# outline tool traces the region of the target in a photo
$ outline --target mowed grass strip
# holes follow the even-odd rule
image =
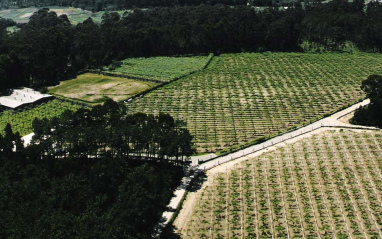
[[[263,137],[273,136],[299,126],[305,125],[360,100],[364,95],[360,87],[362,81],[372,74],[382,74],[382,55],[367,53],[346,54],[332,53],[322,54],[300,53],[242,53],[240,54],[226,54],[215,57],[206,69],[153,91],[129,105],[129,111],[158,114],[159,112],[168,113],[179,119],[185,120],[189,129],[193,135],[198,152],[225,152],[252,144]]]
[[[74,99],[85,101],[92,103],[101,103],[110,98],[116,101],[122,100],[140,93],[156,85],[155,83],[127,79],[123,78],[106,76],[95,74],[85,73],[74,79],[60,82],[59,86],[50,87],[49,90],[50,93]]]
[[[161,81],[166,82],[173,80],[175,78],[185,75],[202,68],[205,66],[211,56],[194,56],[190,57],[162,57],[140,58],[132,58],[126,59],[122,61],[122,66],[115,68],[117,69],[106,71],[114,74],[124,75],[141,78]]]

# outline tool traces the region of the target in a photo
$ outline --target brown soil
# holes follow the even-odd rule
[[[354,113],[355,112],[352,112],[338,119],[338,121],[342,122],[343,123],[350,124],[350,122],[349,122],[352,117],[353,119]]]

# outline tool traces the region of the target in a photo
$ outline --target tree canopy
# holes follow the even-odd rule
[[[29,149],[43,158],[54,158],[56,159],[70,157],[79,158],[100,158],[98,157],[120,158],[153,159],[182,161],[194,152],[192,137],[182,121],[174,120],[169,114],[160,114],[157,116],[140,113],[130,115],[126,115],[126,106],[122,103],[118,103],[110,100],[101,105],[96,106],[91,109],[81,109],[75,112],[71,111],[67,111],[60,117],[55,117],[50,120],[44,119],[40,120],[36,119],[33,121],[34,135],[32,139],[32,144]]]
[[[75,113],[67,111],[62,116],[51,119],[34,120],[33,125],[35,134],[30,145],[25,148],[19,134],[13,132],[9,123],[0,138],[0,238],[149,238],[171,198],[173,190],[178,186],[183,173],[183,168],[176,165],[178,161],[192,153],[192,137],[184,127],[183,123],[165,114],[155,116],[143,114],[127,115],[124,105],[109,100],[102,106],[80,110]],[[175,164],[167,161],[171,157],[175,160]]]
[[[366,93],[366,97],[370,99],[370,104],[364,107],[357,109],[354,116],[350,123],[372,126],[382,127],[382,76],[376,75],[372,75],[362,82],[361,89]]]

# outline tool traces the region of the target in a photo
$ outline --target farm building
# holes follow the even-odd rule
[[[24,88],[22,89],[15,89],[11,95],[7,96],[0,97],[0,105],[8,108],[15,109],[20,107],[45,101],[49,100],[53,98],[53,96],[48,94],[41,94],[41,93],[30,88]]]

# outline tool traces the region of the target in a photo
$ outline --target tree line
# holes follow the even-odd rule
[[[158,8],[143,10],[135,10],[121,16],[117,13],[105,13],[102,18],[102,23],[98,25],[90,18],[75,26],[71,25],[66,15],[59,16],[45,8],[33,14],[28,24],[22,26],[21,30],[11,34],[7,33],[3,26],[0,30],[0,91],[4,92],[8,89],[19,86],[31,86],[38,87],[57,84],[61,80],[67,79],[86,69],[95,69],[129,57],[142,57],[192,54],[250,52],[279,51],[303,51],[300,43],[307,41],[316,48],[330,51],[343,49],[346,42],[351,42],[361,50],[382,52],[382,4],[378,2],[370,2],[365,6],[362,0],[350,2],[343,0],[336,0],[323,4],[318,2],[304,7],[296,3],[295,7],[282,10],[275,8],[268,8],[259,12],[255,8],[243,6],[230,7],[226,6],[210,6]]]
[[[122,103],[117,103],[111,100],[107,100],[102,106],[98,105],[90,109],[83,108],[75,112],[71,111],[67,111],[59,117],[55,117],[51,119],[36,119],[32,122],[34,133],[31,146],[29,146],[29,152],[38,155],[42,158],[59,159],[68,157],[97,159],[106,157],[110,158],[141,159],[152,159],[164,161],[172,160],[176,163],[185,161],[187,157],[194,153],[192,138],[183,121],[175,120],[168,114],[160,114],[156,116],[142,113],[138,113],[131,115],[126,115],[126,106]]]
[[[16,7],[20,8],[33,7],[58,6],[68,7],[69,6],[93,11],[112,10],[119,10],[141,8],[166,7],[185,6],[198,6],[203,4],[206,5],[218,5],[239,6],[254,5],[258,6],[259,3],[265,2],[269,5],[275,4],[280,1],[262,0],[99,0],[95,1],[87,0],[19,0],[15,1],[7,0],[3,0],[0,4],[0,8],[5,8]],[[284,0],[280,2],[292,2],[289,0]]]

